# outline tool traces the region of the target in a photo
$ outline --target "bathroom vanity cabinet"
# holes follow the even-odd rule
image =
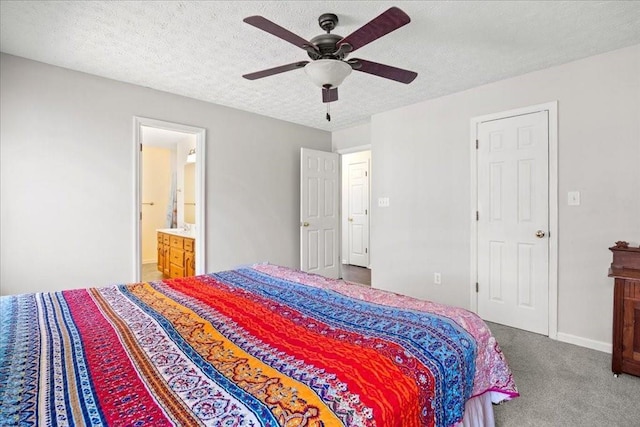
[[[158,258],[157,265],[158,271],[162,272],[164,276],[169,278],[193,276],[195,273],[195,238],[185,236],[180,233],[173,233],[169,230],[158,231],[157,236],[157,244]]]

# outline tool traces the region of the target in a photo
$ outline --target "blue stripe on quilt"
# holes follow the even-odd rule
[[[3,332],[0,336],[0,348],[4,350],[0,354],[0,420],[2,425],[23,426],[29,426],[36,425],[37,408],[38,402],[36,393],[38,381],[37,360],[39,356],[40,343],[38,339],[25,340],[18,337],[29,336],[39,329],[35,299],[33,295],[9,296],[0,298],[0,325]]]
[[[68,425],[70,419],[73,419],[73,415],[69,415],[70,408],[68,402],[67,384],[66,377],[63,372],[65,368],[62,362],[65,356],[63,347],[61,343],[60,331],[57,318],[51,297],[51,294],[38,294],[41,303],[40,308],[42,312],[42,317],[45,321],[46,338],[43,339],[43,348],[48,349],[46,359],[51,365],[47,368],[48,378],[46,382],[46,388],[40,392],[49,392],[48,401],[55,403],[49,406],[49,413],[45,415],[48,423],[55,425]]]

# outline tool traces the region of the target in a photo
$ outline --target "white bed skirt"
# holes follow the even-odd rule
[[[498,392],[487,392],[468,400],[465,406],[464,418],[463,418],[462,422],[455,424],[455,427],[495,427],[495,422],[492,402],[498,403],[510,399],[503,394]]]

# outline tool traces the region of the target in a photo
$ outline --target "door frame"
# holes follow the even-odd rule
[[[205,179],[206,139],[206,129],[160,120],[143,117],[134,116],[133,127],[133,152],[133,165],[134,175],[133,179],[134,193],[133,199],[134,209],[133,225],[134,239],[133,255],[134,265],[134,282],[139,282],[141,278],[142,251],[141,246],[141,228],[140,224],[141,216],[141,163],[142,131],[143,126],[185,133],[194,135],[196,140],[196,163],[195,170],[196,192],[196,207],[195,212],[196,218],[195,245],[196,261],[195,274],[205,274],[206,270],[205,233],[206,227],[205,204],[206,206],[205,191],[206,183]]]
[[[543,111],[548,111],[548,128],[549,144],[548,171],[549,175],[548,186],[549,210],[549,265],[548,276],[549,290],[548,311],[549,338],[558,340],[558,315],[557,311],[558,299],[558,101],[550,102],[506,111],[475,117],[470,120],[470,214],[470,281],[469,286],[471,311],[477,313],[478,309],[476,286],[478,278],[478,253],[477,249],[478,241],[477,234],[478,230],[476,216],[478,193],[477,166],[477,152],[476,143],[478,136],[478,127],[480,123]]]

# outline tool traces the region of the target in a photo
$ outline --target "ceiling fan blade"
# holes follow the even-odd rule
[[[272,68],[248,74],[243,75],[243,77],[249,80],[254,80],[285,72],[288,71],[304,67],[309,61],[301,61],[293,63]]]
[[[351,51],[354,51],[375,40],[407,24],[410,22],[410,17],[400,9],[396,7],[392,7],[363,26],[338,42],[337,48],[344,44],[348,44],[352,47]]]
[[[322,88],[322,95],[323,103],[327,103],[337,101],[338,99],[338,89],[339,88],[336,87],[332,88]]]
[[[271,34],[297,46],[302,49],[306,49],[307,46],[312,46],[310,42],[284,28],[261,16],[251,16],[244,19],[243,21],[253,26]]]
[[[418,74],[415,72],[383,64],[360,59],[352,59],[347,62],[352,66],[353,70],[362,72],[393,80],[407,84],[412,82],[416,78]]]

